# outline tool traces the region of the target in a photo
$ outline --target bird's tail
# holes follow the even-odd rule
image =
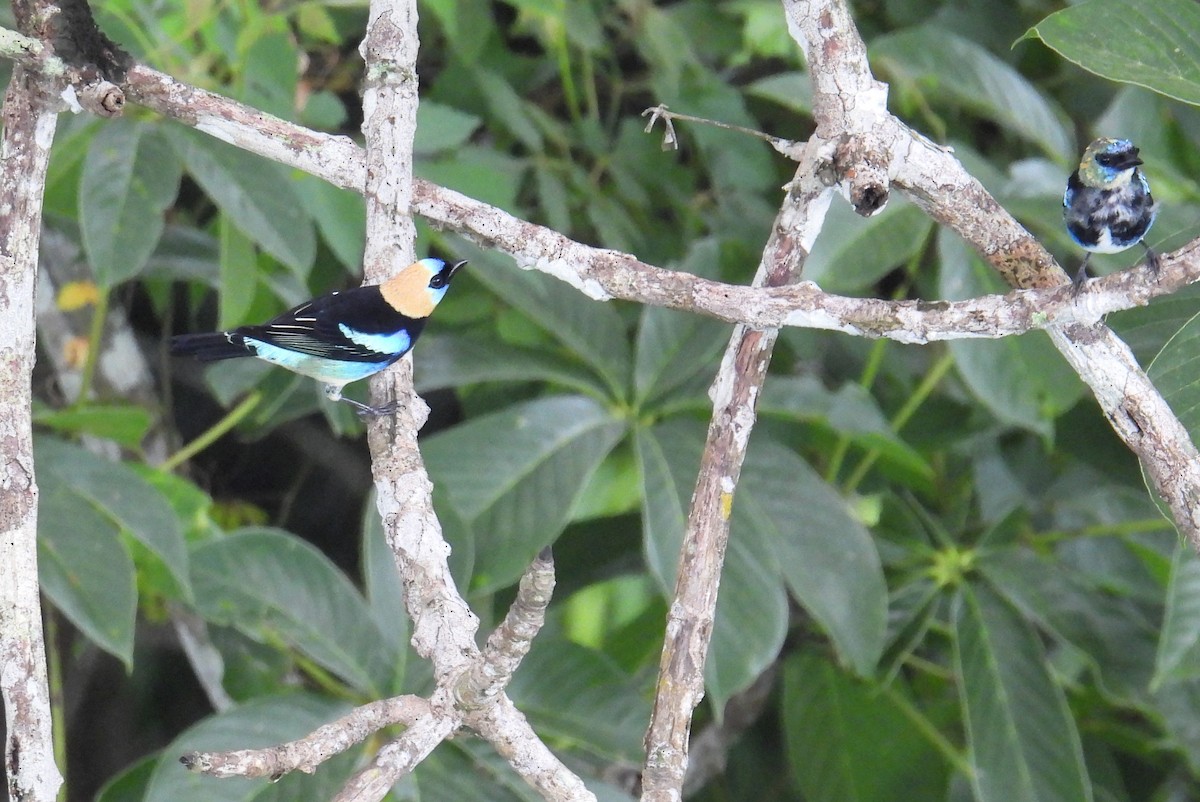
[[[235,332],[213,332],[178,335],[171,338],[171,354],[192,356],[202,361],[211,361],[252,356],[256,355],[253,346],[247,343],[242,335]]]

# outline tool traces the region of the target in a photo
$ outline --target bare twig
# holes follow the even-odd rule
[[[57,122],[56,86],[19,65],[14,70],[3,104],[3,132],[0,144],[0,278],[0,331],[5,332],[0,349],[0,620],[0,687],[4,700],[7,733],[4,755],[9,799],[27,802],[53,802],[63,781],[54,758],[45,648],[39,592],[36,543],[38,494],[32,454],[31,379],[35,358],[34,300],[43,193],[51,145]],[[23,3],[17,12],[24,24],[36,31],[55,9]]]
[[[399,724],[409,725],[430,712],[427,700],[413,696],[400,696],[369,703],[297,740],[269,748],[220,752],[193,752],[181,757],[179,761],[190,770],[202,772],[217,777],[277,778],[296,770],[311,774],[322,763],[384,728]]]

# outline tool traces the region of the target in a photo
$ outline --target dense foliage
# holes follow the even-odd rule
[[[1160,800],[1194,798],[1200,785],[1200,566],[1148,495],[1135,463],[1044,335],[923,347],[788,329],[776,353],[738,495],[699,727],[746,727],[697,800]],[[42,580],[57,621],[72,800],[327,799],[354,765],[355,753],[274,785],[187,775],[175,759],[187,749],[259,746],[298,736],[361,701],[428,689],[428,666],[409,653],[396,580],[371,499],[366,447],[353,414],[324,400],[316,383],[257,364],[223,363],[207,371],[163,357],[169,333],[259,321],[314,294],[358,282],[364,217],[360,198],[132,108],[121,120],[63,119],[46,197],[48,242],[78,246],[91,269],[81,282],[50,259],[51,305],[78,335],[42,331],[51,355],[37,411]],[[458,581],[487,628],[505,610],[515,580],[540,548],[554,542],[559,585],[548,624],[509,690],[517,705],[605,800],[628,798],[611,780],[638,767],[675,563],[711,403],[706,395],[730,327],[681,313],[590,300],[548,276],[516,269],[510,259],[423,226],[417,251],[471,259],[415,352],[417,384],[434,409],[422,443]],[[664,151],[639,114],[652,104],[802,140],[810,129],[805,71],[776,1],[429,0],[422,4],[417,174],[579,239],[699,275],[748,282],[793,166],[757,138],[680,122],[680,150]],[[1165,252],[1193,238],[1200,205],[1198,100],[1200,15],[1189,0],[1138,5],[1101,0],[1046,19],[1059,5],[1041,0],[942,3],[884,0],[853,9],[895,111],[955,153],[1069,267],[1081,258],[1061,226],[1061,191],[1084,143],[1100,133],[1135,140],[1162,211],[1150,241]],[[316,129],[357,133],[362,2],[97,2],[100,25],[146,64]],[[829,291],[886,297],[962,298],[1003,288],[965,244],[898,198],[868,221],[836,202],[804,274]],[[1188,424],[1196,424],[1194,291],[1111,318]],[[535,799],[485,745],[467,738],[442,745],[393,796],[414,801]],[[141,355],[115,351],[93,316],[123,311],[138,333]],[[78,346],[132,376],[144,357],[158,385],[115,387]],[[170,622],[205,622],[213,650],[181,654]],[[1106,272],[1141,258],[1138,249],[1091,263]],[[209,448],[161,461],[198,437]],[[223,694],[235,705],[210,715]]]

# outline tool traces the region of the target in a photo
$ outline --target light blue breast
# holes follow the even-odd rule
[[[341,385],[367,377],[387,367],[386,363],[340,361],[297,352],[276,346],[247,336],[246,341],[253,344],[258,357],[273,364],[279,365],[299,374],[311,377],[327,384]]]
[[[344,324],[339,324],[339,329],[349,340],[379,354],[404,354],[411,348],[412,342],[409,333],[402,329],[396,332],[388,334],[368,334],[357,331]]]

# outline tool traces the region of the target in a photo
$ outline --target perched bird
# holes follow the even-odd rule
[[[1069,178],[1063,201],[1065,223],[1072,238],[1088,252],[1073,281],[1077,291],[1086,277],[1086,267],[1092,253],[1118,253],[1140,242],[1146,250],[1147,262],[1156,275],[1159,269],[1159,257],[1144,240],[1156,216],[1157,206],[1152,198],[1147,179],[1138,168],[1143,162],[1139,157],[1139,149],[1126,139],[1100,138],[1091,143],[1085,150],[1078,168]]]
[[[327,398],[348,402],[363,416],[381,416],[395,411],[395,403],[377,409],[342,396],[343,386],[381,371],[410,351],[432,312],[445,295],[453,275],[466,261],[450,263],[434,258],[424,258],[412,264],[381,284],[326,294],[309,301],[262,324],[243,326],[229,331],[179,335],[172,338],[171,352],[208,361],[253,356],[323,382]]]

